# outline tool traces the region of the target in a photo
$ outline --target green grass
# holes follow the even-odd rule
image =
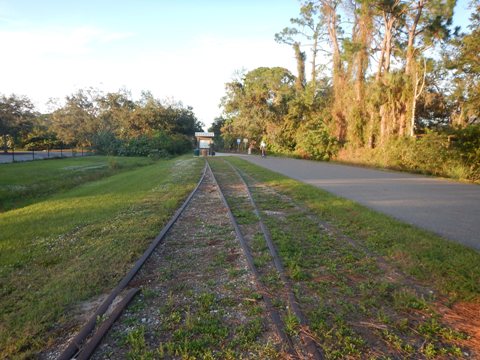
[[[22,162],[7,164],[0,164],[0,212],[27,205],[53,194],[67,190],[86,182],[96,180],[125,170],[147,165],[153,162],[147,158],[138,158],[94,156],[87,157],[56,159],[28,162]]]
[[[168,341],[161,342],[156,351],[157,358],[181,357],[183,359],[237,359],[242,358],[237,351],[247,351],[254,358],[276,358],[276,356],[266,357],[261,356],[268,350],[268,344],[262,346],[258,343],[258,339],[264,331],[264,326],[261,318],[256,317],[234,327],[227,325],[224,320],[237,306],[235,299],[218,298],[215,294],[208,292],[190,294],[190,302],[186,307],[182,307],[177,304],[167,304],[160,312],[162,324],[171,337]],[[271,355],[277,354],[272,348]],[[130,355],[134,349],[130,346]],[[214,352],[216,357],[211,357]],[[151,350],[151,354],[156,352]]]
[[[137,259],[198,181],[203,161],[184,157],[160,162],[87,183],[25,207],[0,214],[0,327],[0,357],[28,357],[47,345],[51,339],[59,335],[58,330],[70,323],[74,305],[112,288]],[[33,168],[38,163],[29,163]]]
[[[252,186],[252,193],[262,213],[263,220],[268,228],[293,286],[295,295],[309,323],[312,334],[321,345],[327,359],[359,358],[403,358],[422,353],[424,357],[450,356],[461,357],[463,349],[461,341],[468,337],[447,325],[438,311],[437,295],[414,285],[410,286],[411,280],[400,275],[394,276],[389,271],[398,267],[409,273],[413,273],[411,266],[425,266],[430,258],[413,260],[415,254],[404,251],[403,258],[392,257],[386,250],[387,246],[375,247],[368,242],[365,234],[372,236],[379,230],[390,237],[384,240],[399,241],[404,232],[396,235],[388,232],[393,222],[385,216],[370,212],[369,217],[361,218],[361,211],[370,211],[346,201],[345,209],[338,205],[342,200],[313,187],[299,183],[237,159],[229,159],[250,175],[247,179],[251,185],[258,184],[253,179],[261,181],[260,186]],[[430,267],[435,271],[416,278],[428,286],[437,287],[454,298],[469,299],[478,298],[478,292],[468,286],[480,277],[460,278],[463,284],[448,283],[459,280],[456,274],[443,273],[441,268]],[[337,234],[322,230],[317,222],[319,217],[328,220],[355,239],[355,243],[343,239]],[[294,336],[299,327],[295,317],[288,313],[283,317],[286,332]],[[221,159],[214,167],[222,180],[227,178],[228,169]],[[270,293],[279,294],[274,282],[264,275],[263,281]],[[429,234],[404,225],[418,237],[425,236],[429,239]],[[430,245],[440,247],[450,244],[439,238],[433,238],[440,243]],[[455,287],[455,291],[449,293],[447,288],[440,288],[444,284]],[[372,251],[384,255],[383,260],[371,255]],[[261,185],[271,186],[279,192],[275,193]],[[258,253],[254,253],[256,263],[262,259]],[[252,249],[259,249],[256,239],[252,244]],[[465,253],[470,254],[471,250],[459,246]],[[443,276],[442,282],[438,282],[435,276]],[[299,206],[292,206],[292,197]],[[397,232],[403,224],[397,223]]]
[[[247,162],[237,158],[228,158],[228,160],[257,179],[285,194],[297,202],[304,205],[321,218],[327,220],[349,236],[358,241],[369,249],[385,257],[403,271],[424,283],[432,286],[453,300],[469,300],[478,299],[480,295],[480,253],[459,244],[454,243],[428,232],[406,224],[345,199],[340,198],[318,188],[302,183]]]

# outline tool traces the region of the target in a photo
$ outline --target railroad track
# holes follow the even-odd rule
[[[301,310],[293,292],[292,285],[285,271],[284,267],[276,249],[270,234],[262,218],[261,214],[243,174],[235,167],[231,163],[227,163],[230,167],[240,179],[257,220],[267,247],[271,260],[281,282],[283,287],[282,292],[275,294],[281,296],[287,305],[284,309],[291,309],[291,311],[300,325],[300,331],[301,343],[297,342],[295,343],[285,331],[284,314],[282,315],[280,311],[273,307],[270,297],[271,292],[262,280],[262,275],[256,265],[251,251],[251,247],[248,243],[234,214],[231,209],[219,183],[213,175],[215,181],[219,189],[223,201],[228,210],[229,216],[234,226],[236,234],[240,242],[250,268],[256,279],[257,286],[264,296],[264,300],[275,324],[278,334],[288,347],[288,353],[292,356],[298,358],[319,359],[323,359],[324,357],[322,352],[310,334],[307,321]]]
[[[158,246],[164,239],[166,235],[185,209],[199,188],[205,177],[207,169],[207,163],[201,177],[195,188],[154,240],[134,266],[112,291],[102,303],[95,312],[62,352],[58,358],[60,360],[79,359],[89,359],[109,329],[134,297],[140,290],[136,288],[130,289],[122,298],[116,307],[112,311],[111,307],[115,300],[121,296],[129,284]],[[90,338],[90,336],[95,329],[99,318],[102,318],[111,309],[110,317],[104,322],[104,326],[100,326]]]
[[[271,323],[279,341],[283,352],[289,359],[324,359],[323,352],[310,334],[307,321],[295,297],[293,289],[280,258],[243,174],[239,170],[229,163],[231,171],[237,178],[233,180],[234,186],[221,174],[219,182],[207,161],[200,180],[195,188],[169,222],[155,239],[147,250],[130,271],[104,301],[90,319],[62,352],[59,359],[89,359],[110,329],[135,296],[140,292],[139,288],[129,285],[142,267],[165,237],[197,192],[205,178],[207,173],[211,176],[226,209],[237,238],[253,278],[258,292],[261,296]],[[259,252],[255,250],[252,234],[248,231],[255,227],[261,232],[265,245],[261,263],[259,266]],[[248,209],[253,216],[250,223],[245,224],[228,202],[239,202]],[[294,323],[299,331],[292,332],[286,323]],[[277,278],[276,284],[272,284],[264,279]],[[97,324],[99,318],[105,319],[101,324]]]

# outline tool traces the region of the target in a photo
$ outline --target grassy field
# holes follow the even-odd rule
[[[89,156],[90,157],[55,159],[31,162],[22,162],[0,165],[0,212],[27,205],[52,194],[70,189],[82,183],[99,179],[126,170],[153,163],[147,158],[132,157],[132,158],[123,157]]]
[[[54,192],[57,186],[47,186],[30,199],[30,205],[0,213],[0,338],[0,358],[28,357],[44,347],[64,329],[68,328],[75,305],[112,288],[144,250],[198,181],[203,162],[198,159],[184,157],[166,161],[162,161],[84,184],[48,197],[45,193]],[[58,183],[59,179],[64,179],[72,188],[76,182],[74,173],[83,172],[71,169],[109,167],[109,171],[146,164],[144,160],[120,159],[94,158],[60,160],[7,165],[12,171],[7,175],[2,171],[2,184],[14,183],[34,187],[42,176],[45,183]],[[52,170],[59,163],[59,168]]]
[[[227,159],[245,171],[254,175],[257,179],[287,195],[297,202],[307,207],[321,218],[327,220],[347,235],[358,241],[368,249],[387,258],[401,270],[419,280],[433,286],[453,301],[479,299],[480,295],[480,254],[476,251],[446,240],[431,233],[406,224],[357,204],[352,201],[338,197],[315,187],[302,183],[236,158]]]

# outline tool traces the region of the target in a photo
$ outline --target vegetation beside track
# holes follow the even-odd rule
[[[6,358],[31,356],[61,334],[71,323],[75,305],[102,293],[113,287],[138,258],[198,181],[203,164],[201,160],[181,157],[167,161],[160,161],[149,166],[124,172],[96,181],[90,182],[25,207],[0,214],[0,335],[0,357]],[[33,166],[50,162],[28,163]]]
[[[254,195],[290,278],[294,285],[296,296],[308,318],[313,336],[323,348],[327,358],[406,358],[468,357],[479,351],[477,331],[478,319],[479,282],[480,274],[475,266],[480,259],[480,255],[472,250],[445,241],[440,238],[388,218],[348,201],[335,197],[316,188],[295,181],[235,158],[227,158],[250,176],[250,186],[254,187]],[[239,186],[232,169],[220,159],[211,166],[225,178],[233,182],[231,187]],[[245,205],[238,206],[239,199],[232,198],[233,212],[240,222],[254,221]],[[321,219],[326,219],[354,240],[349,240],[322,227]],[[266,279],[270,291],[275,294],[283,287],[274,276]],[[298,318],[286,322],[292,334],[299,333]],[[447,308],[455,300],[463,300],[461,310]],[[266,258],[258,254],[255,259],[257,266],[262,266]],[[472,318],[460,312],[465,306],[472,310]],[[253,242],[251,246],[260,250],[266,246]],[[452,315],[458,319],[455,323],[451,321]],[[277,306],[286,307],[280,301]],[[455,254],[445,255],[454,250]]]
[[[113,175],[119,172],[154,163],[146,157],[117,157],[95,156],[88,156],[74,158],[54,159],[30,162],[20,162],[0,165],[0,212],[9,210],[34,203],[55,193],[62,192],[84,183]]]
[[[347,235],[358,241],[372,251],[384,256],[402,271],[431,286],[449,297],[451,301],[462,300],[474,300],[480,298],[480,253],[464,246],[447,240],[428,232],[409,225],[369,209],[352,201],[338,197],[313,186],[302,183],[234,157],[227,159],[232,163],[265,184],[287,195],[297,202],[307,207],[322,219],[331,223]]]

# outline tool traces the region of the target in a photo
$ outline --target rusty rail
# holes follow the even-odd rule
[[[261,280],[260,274],[254,263],[254,260],[244,237],[227,201],[215,176],[209,165],[207,159],[207,164],[211,172],[214,181],[218,189],[221,198],[227,210],[227,212],[232,224],[245,256],[249,267],[254,277],[257,288],[262,295],[266,306],[276,330],[277,334],[283,343],[287,345],[287,351],[290,356],[297,357],[295,349],[291,339],[284,330],[285,326],[278,311],[274,307],[270,298]]]
[[[247,192],[251,204],[254,209],[255,214],[257,218],[265,240],[276,269],[282,282],[284,283],[289,305],[295,315],[299,321],[302,327],[300,332],[302,339],[305,344],[305,348],[311,358],[318,360],[325,359],[322,350],[318,348],[316,343],[305,329],[309,329],[309,324],[300,307],[295,297],[290,279],[286,275],[285,269],[274,244],[270,233],[263,221],[261,213],[254,199],[250,188],[243,175],[243,173],[227,161],[227,162],[240,178]]]
[[[204,179],[207,169],[207,163],[206,163],[201,177],[193,191],[189,195],[182,205],[175,213],[170,220],[164,227],[141,257],[132,268],[112,291],[106,299],[102,303],[85,325],[81,328],[79,332],[71,341],[58,358],[58,360],[69,360],[75,357],[81,350],[83,344],[92,331],[95,329],[97,322],[97,318],[102,317],[106,312],[116,297],[125,289],[128,284],[137,273],[156,248],[163,240],[166,234],[177,220],[186,207]]]

